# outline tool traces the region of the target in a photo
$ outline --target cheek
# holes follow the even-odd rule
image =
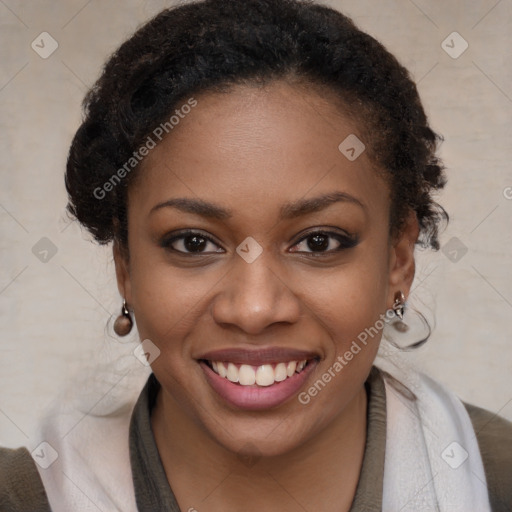
[[[297,283],[302,283],[300,293],[310,312],[317,317],[317,322],[322,323],[328,330],[336,345],[336,350],[342,350],[368,328],[375,325],[387,308],[386,300],[388,293],[388,275],[385,258],[375,256],[380,253],[361,250],[358,256],[348,264],[335,269],[330,272],[318,272],[315,277],[311,277],[311,272],[307,270],[297,274],[295,278]]]
[[[141,339],[150,339],[162,350],[170,350],[174,352],[187,348],[181,343],[188,333],[197,325],[198,319],[206,313],[204,299],[208,292],[215,284],[219,277],[217,272],[179,269],[174,268],[160,256],[140,255],[134,250],[130,275],[133,307]]]
[[[373,259],[371,265],[362,257],[345,272],[339,271],[334,284],[329,284],[324,297],[318,296],[318,302],[323,301],[325,305],[323,310],[317,305],[316,311],[321,312],[317,321],[324,324],[329,330],[331,345],[322,368],[322,374],[319,378],[329,380],[328,392],[322,392],[322,396],[315,407],[326,406],[332,415],[341,410],[331,407],[335,401],[341,409],[345,404],[344,400],[349,400],[353,392],[362,385],[374,361],[378,350],[385,321],[387,282],[385,268],[377,259]],[[317,389],[310,389],[313,397]]]

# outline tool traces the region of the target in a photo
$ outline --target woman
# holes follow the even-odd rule
[[[348,18],[324,6],[292,0],[207,0],[166,10],[143,27],[113,55],[85,102],[85,118],[71,145],[66,176],[70,211],[102,244],[113,242],[117,281],[123,304],[114,330],[123,337],[136,325],[141,341],[141,352],[153,370],[134,407],[108,417],[84,416],[80,431],[49,424],[44,430],[47,442],[35,456],[52,463],[36,465],[26,450],[2,451],[4,510],[281,510],[363,511],[384,510],[496,511],[512,509],[512,424],[461,401],[437,382],[404,368],[379,369],[374,362],[385,325],[404,331],[403,316],[415,270],[414,251],[416,244],[438,249],[438,226],[446,216],[431,195],[446,184],[442,164],[435,155],[438,136],[430,129],[415,87],[407,72],[376,40],[358,30]]]

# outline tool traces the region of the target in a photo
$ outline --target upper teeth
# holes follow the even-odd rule
[[[240,385],[247,386],[256,384],[260,386],[270,386],[276,382],[280,382],[293,375],[302,371],[306,364],[307,360],[301,361],[291,361],[287,363],[282,362],[275,365],[275,367],[271,364],[265,364],[255,367],[245,364],[238,366],[233,363],[227,363],[216,361],[211,361],[212,369],[219,375],[234,383],[239,383]]]

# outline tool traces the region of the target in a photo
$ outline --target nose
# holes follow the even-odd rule
[[[236,255],[233,269],[224,278],[222,291],[215,296],[212,308],[212,312],[215,322],[224,327],[235,326],[248,334],[255,335],[260,333],[274,324],[293,324],[300,318],[300,302],[298,298],[293,292],[293,283],[287,278],[287,274],[270,267],[269,262],[263,253],[253,263],[248,263]]]

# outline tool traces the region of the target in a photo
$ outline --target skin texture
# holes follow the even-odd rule
[[[324,96],[298,86],[277,82],[261,87],[239,86],[224,94],[207,93],[196,96],[199,105],[148,155],[128,194],[129,261],[115,245],[114,252],[119,289],[134,312],[141,339],[149,339],[162,351],[151,366],[162,387],[152,417],[152,426],[165,471],[182,510],[194,507],[198,510],[350,510],[364,454],[367,400],[364,383],[377,352],[380,332],[305,406],[294,397],[274,409],[251,412],[230,407],[209,385],[196,359],[209,350],[239,347],[250,349],[274,346],[314,351],[320,360],[300,391],[307,390],[350,346],[360,333],[374,324],[391,305],[398,289],[407,296],[414,276],[414,246],[419,230],[413,213],[399,238],[389,239],[389,188],[365,153],[351,163],[337,148],[349,134],[359,134],[358,127]],[[215,240],[204,248],[210,254],[182,255],[160,245],[165,235],[184,229],[199,230]],[[279,220],[282,205],[335,192],[347,193],[361,203],[345,200],[295,218]],[[200,198],[232,211],[231,218],[213,219],[167,206],[150,212],[158,204],[177,197]],[[332,236],[326,253],[313,252],[304,236],[314,228],[349,234],[359,240],[355,247],[334,251],[341,243]],[[262,246],[263,253],[250,265],[235,252],[237,246],[250,235]],[[173,242],[174,249],[185,250],[183,240]]]

